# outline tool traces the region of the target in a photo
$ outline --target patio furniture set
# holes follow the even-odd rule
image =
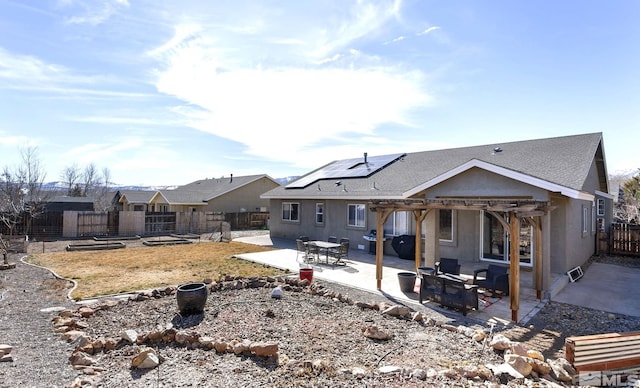
[[[325,241],[316,240],[310,241],[308,237],[304,236],[300,236],[296,241],[297,254],[296,259],[302,258],[303,262],[308,263],[320,263],[323,255],[325,264],[340,265],[346,265],[345,261],[348,257],[350,240],[347,238],[341,238],[339,241],[336,236],[331,236]]]
[[[474,271],[473,284],[467,284],[467,280],[460,276],[460,265],[457,259],[443,258],[432,268],[422,267],[418,269],[418,274],[421,278],[419,301],[429,300],[446,307],[460,310],[465,317],[468,311],[479,308],[478,299],[478,288],[483,288],[494,293],[498,292],[508,296],[509,285],[508,274],[508,267],[491,264],[487,268]],[[484,278],[477,276],[480,274],[485,274]]]

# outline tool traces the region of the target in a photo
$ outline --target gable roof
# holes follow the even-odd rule
[[[232,176],[224,178],[216,178],[200,180],[178,187],[172,190],[163,190],[159,192],[166,200],[169,204],[196,205],[203,205],[207,202],[259,180],[265,178],[270,180],[279,185],[277,181],[265,174],[260,175],[240,176]]]
[[[406,199],[430,187],[471,168],[477,167],[548,190],[560,192],[567,196],[576,198],[589,197],[583,190],[593,163],[597,163],[598,179],[601,192],[608,192],[608,181],[601,133],[587,134],[476,146],[460,148],[409,153],[366,178],[340,179],[339,185],[335,179],[317,180],[301,189],[288,186],[279,187],[264,194],[262,198],[291,198],[394,199]]]
[[[156,193],[156,191],[148,190],[120,190],[116,195],[120,195],[119,202],[124,202],[123,198],[126,198],[126,201],[132,204],[148,204]]]

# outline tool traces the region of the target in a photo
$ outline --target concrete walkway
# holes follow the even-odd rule
[[[376,275],[375,256],[362,251],[352,249],[349,253],[349,258],[344,266],[335,266],[324,263],[324,256],[320,262],[310,265],[314,270],[314,279],[320,279],[330,282],[334,282],[364,290],[406,303],[419,305],[418,294],[411,292],[405,292],[401,291],[398,279],[398,272],[415,272],[413,260],[403,260],[396,256],[384,256],[382,286],[379,291],[376,286]],[[271,246],[279,249],[272,251],[239,255],[236,257],[297,273],[301,269],[309,266],[300,259],[295,248],[295,241],[280,239],[272,239],[266,235],[262,236],[241,238],[234,240],[258,245]],[[487,322],[503,325],[511,323],[511,313],[508,297],[503,297],[482,310],[469,312],[468,317]],[[545,303],[535,299],[535,292],[530,286],[529,277],[523,275],[520,296],[519,324],[525,324]],[[443,309],[427,301],[424,306],[454,314],[462,314],[456,311]],[[472,278],[473,268],[463,265],[462,272],[464,277]]]
[[[576,282],[570,283],[561,290],[556,296],[552,297],[553,301],[561,302],[590,308],[607,312],[640,317],[640,268],[632,268],[595,262],[591,264],[582,277]]]

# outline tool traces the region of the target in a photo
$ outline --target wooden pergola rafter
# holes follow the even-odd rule
[[[415,267],[421,267],[422,255],[422,246],[421,242],[422,228],[422,223],[430,211],[434,209],[467,210],[485,211],[497,219],[508,233],[510,252],[509,250],[510,264],[509,268],[510,288],[510,308],[512,312],[512,320],[518,322],[520,287],[520,254],[519,250],[520,228],[520,223],[525,222],[534,228],[535,243],[538,248],[534,250],[534,282],[537,298],[542,299],[543,278],[542,253],[542,226],[541,217],[551,212],[555,208],[547,201],[542,201],[529,198],[506,198],[466,197],[464,198],[407,199],[395,199],[373,200],[369,201],[369,208],[377,214],[376,231],[378,236],[383,235],[385,222],[392,213],[398,211],[408,211],[413,214],[416,222]],[[377,288],[381,290],[383,261],[383,239],[376,239],[376,272]]]

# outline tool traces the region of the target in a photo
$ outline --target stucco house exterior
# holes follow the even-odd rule
[[[521,267],[533,267],[539,277],[539,291],[549,290],[550,272],[563,273],[576,266],[584,264],[595,252],[598,231],[606,231],[612,220],[613,197],[610,193],[602,133],[590,133],[578,135],[421,152],[355,158],[336,161],[321,167],[291,182],[263,194],[262,198],[270,200],[270,232],[272,237],[292,239],[304,234],[312,239],[324,240],[330,235],[351,238],[351,249],[368,249],[368,243],[362,238],[372,229],[385,234],[386,242],[376,242],[385,254],[395,254],[389,243],[394,236],[406,234],[421,236],[417,240],[416,264],[430,266],[441,257],[454,257],[461,261],[510,263],[510,256],[516,256]]]
[[[269,201],[259,197],[263,193],[281,185],[277,181],[265,174],[260,175],[242,176],[206,179],[196,181],[170,190],[148,191],[124,190],[116,193],[114,202],[118,204],[119,210],[130,211],[163,212],[218,212],[225,213],[248,212],[268,212]]]
[[[157,191],[153,190],[120,190],[115,193],[112,203],[115,210],[122,211],[149,211],[149,206],[153,197],[156,195]]]

